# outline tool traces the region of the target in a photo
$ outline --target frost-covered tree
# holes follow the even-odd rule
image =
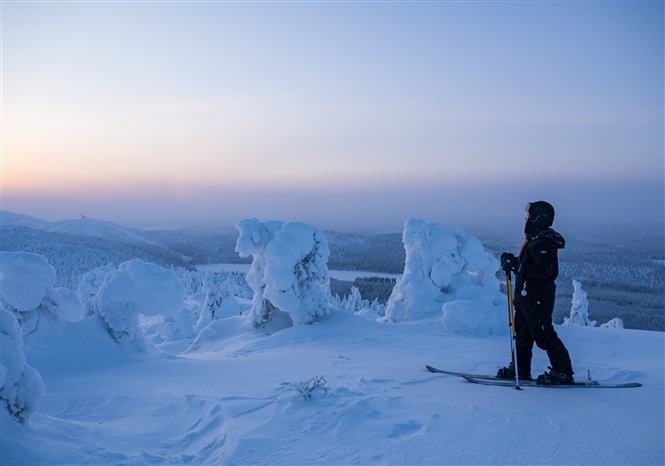
[[[4,403],[6,409],[19,420],[23,422],[27,420],[44,394],[44,386],[41,376],[37,370],[27,364],[23,349],[23,332],[14,314],[0,306],[0,398]]]
[[[244,298],[252,297],[247,295],[247,285],[239,282],[239,275],[232,273],[214,273],[205,275],[203,290],[205,294],[196,326],[198,332],[214,320],[239,315],[242,311],[242,307],[235,298],[238,296]]]
[[[0,304],[6,309],[14,313],[22,329],[24,335],[31,333],[38,328],[41,312],[46,312],[57,318],[60,317],[60,305],[65,298],[67,290],[54,288],[56,277],[55,270],[43,256],[26,252],[0,252]]]
[[[77,288],[78,298],[83,305],[85,310],[85,314],[89,315],[93,314],[92,303],[93,299],[101,287],[104,283],[107,276],[116,271],[116,268],[111,264],[107,264],[96,268],[84,274]]]
[[[344,309],[351,312],[356,313],[364,308],[369,307],[369,302],[363,299],[360,292],[359,288],[352,286],[350,292],[350,294],[343,299],[342,304]]]
[[[595,326],[597,321],[590,321],[588,310],[589,304],[587,294],[582,288],[581,282],[574,280],[572,282],[574,288],[571,306],[570,316],[565,318],[562,325],[567,326]]]
[[[115,271],[107,277],[104,283],[96,294],[93,305],[93,309],[101,319],[110,335],[118,342],[122,343],[134,341],[138,332],[138,315],[136,303],[137,299],[136,289],[133,281],[126,271]]]
[[[499,267],[499,261],[484,250],[482,243],[476,238],[467,234],[461,228],[454,233],[441,225],[418,219],[406,219],[403,235],[403,242],[406,254],[406,260],[403,274],[398,280],[387,303],[384,320],[395,322],[425,318],[443,314],[443,324],[447,331],[465,333],[499,333],[503,327],[500,310],[505,304],[505,297],[499,293],[499,283],[495,273]]]
[[[248,315],[248,322],[255,326],[261,325],[271,320],[274,313],[278,311],[287,313],[294,324],[309,323],[328,312],[330,298],[330,276],[327,265],[329,250],[325,236],[318,229],[300,222],[285,222],[273,221],[263,223],[254,218],[241,221],[235,226],[239,233],[235,251],[242,257],[252,256],[253,261],[246,278],[254,293],[252,307]]]
[[[138,314],[149,316],[162,315],[168,320],[173,320],[183,308],[184,294],[177,276],[174,271],[165,269],[154,264],[147,263],[138,259],[133,259],[120,265],[118,269],[107,276],[104,282],[97,292],[91,304],[92,309],[101,319],[112,337],[117,341],[122,343],[135,342],[141,345],[143,340],[138,327]]]
[[[352,286],[348,295],[344,296],[335,295],[332,299],[332,306],[338,309],[347,311],[358,315],[375,318],[382,317],[385,312],[385,305],[381,304],[376,297],[371,303],[368,299],[363,299],[360,291],[358,287]]]

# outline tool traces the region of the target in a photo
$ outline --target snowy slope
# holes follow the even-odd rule
[[[42,230],[46,230],[49,226],[48,222],[42,220],[37,218],[21,214],[14,213],[4,210],[0,210],[0,226],[16,226]]]
[[[42,318],[38,332],[25,338],[26,360],[42,373],[47,394],[27,427],[17,425],[2,411],[2,447],[0,463],[5,464],[412,464],[663,464],[664,334],[658,332],[572,327],[558,328],[571,353],[578,378],[585,378],[588,369],[597,380],[642,382],[642,388],[607,390],[525,388],[522,392],[508,388],[476,386],[455,377],[431,374],[423,370],[426,363],[455,370],[490,373],[508,360],[508,336],[464,337],[444,333],[439,319],[389,325],[343,312],[335,312],[313,324],[280,329],[255,329],[242,326],[242,316],[216,321],[196,351],[170,355],[152,352],[140,353],[113,343],[95,317],[69,324]],[[326,389],[314,389],[309,398],[302,395],[309,380],[323,375]],[[535,350],[534,373],[545,368],[546,360],[542,352]]]
[[[78,219],[73,219],[53,222],[49,222],[36,218],[25,215],[13,213],[5,210],[0,210],[0,226],[8,226],[25,227],[49,232],[108,239],[119,241],[145,243],[153,243],[142,235],[140,231],[126,227],[107,221],[94,219],[83,216]]]
[[[54,222],[50,224],[48,231],[58,233],[63,233],[82,236],[88,236],[130,242],[146,243],[150,242],[142,236],[139,231],[125,227],[106,221],[93,219],[82,216],[77,219]]]

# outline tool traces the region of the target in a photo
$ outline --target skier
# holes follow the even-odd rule
[[[516,345],[518,375],[520,379],[531,380],[531,368],[532,350],[534,342],[547,353],[551,366],[548,371],[537,377],[536,383],[547,385],[563,385],[573,383],[573,371],[569,353],[554,329],[552,322],[556,288],[555,281],[558,275],[558,249],[564,248],[565,240],[560,234],[551,228],[554,218],[554,207],[543,200],[527,204],[524,231],[525,235],[517,258],[513,253],[505,252],[501,255],[501,267],[507,273],[514,272],[516,276],[514,297]],[[514,379],[516,374],[513,362],[497,371],[497,378]]]

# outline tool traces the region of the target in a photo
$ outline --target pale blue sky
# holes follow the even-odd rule
[[[67,217],[79,214],[131,223],[231,223],[244,215],[296,219],[334,226],[399,227],[406,216],[423,216],[447,224],[522,213],[523,202],[546,197],[576,219],[589,218],[577,208],[593,198],[597,218],[638,221],[663,218],[663,2],[373,2],[189,3],[168,2],[81,3],[2,3],[2,178],[3,208],[44,217]]]

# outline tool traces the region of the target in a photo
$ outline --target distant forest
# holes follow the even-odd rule
[[[554,320],[559,324],[570,312],[573,279],[579,280],[588,295],[590,318],[601,324],[615,317],[621,317],[626,328],[665,331],[665,262],[662,239],[649,237],[625,242],[569,237],[567,247],[560,252],[560,271]],[[117,264],[134,257],[164,265],[171,265],[190,268],[197,264],[216,263],[248,263],[251,259],[239,257],[234,250],[237,237],[235,233],[197,233],[177,231],[149,231],[141,233],[152,243],[130,243],[114,240],[45,232],[22,227],[3,226],[0,231],[2,235],[0,249],[4,251],[27,251],[44,255],[57,270],[59,285],[75,288],[84,272],[107,263]],[[405,254],[400,233],[366,235],[325,232],[331,252],[328,268],[340,270],[358,270],[399,274],[404,270]],[[341,296],[348,294],[352,286],[358,287],[363,298],[385,303],[394,285],[394,279],[358,279],[354,282],[333,280],[330,291]],[[503,238],[480,236],[487,250],[497,257],[504,251],[515,251],[519,244],[510,244]]]

